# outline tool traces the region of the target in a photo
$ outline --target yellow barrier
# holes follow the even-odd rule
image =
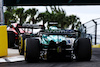
[[[92,45],[92,48],[100,48],[100,44],[96,44],[98,45]]]
[[[7,33],[7,29],[6,25],[2,25],[4,26],[0,26],[0,57],[5,56],[9,55],[8,54],[8,40]]]

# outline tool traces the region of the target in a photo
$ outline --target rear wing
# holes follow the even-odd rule
[[[48,35],[66,35],[70,34],[74,35],[79,33],[79,31],[73,30],[44,30],[40,31],[40,33]]]
[[[23,24],[22,26],[18,25],[18,28],[23,28],[36,29],[44,29],[44,26],[42,25],[30,24]]]
[[[49,24],[58,24],[58,22],[49,22]]]
[[[58,22],[48,22],[49,27],[50,26],[54,25],[57,26],[58,24]]]
[[[49,35],[62,35],[71,34],[75,34],[73,30],[45,30],[45,33]]]
[[[71,38],[79,38],[80,36],[80,35],[79,31],[75,30],[44,30],[43,32],[43,29],[40,33],[40,34],[51,35],[66,35]]]

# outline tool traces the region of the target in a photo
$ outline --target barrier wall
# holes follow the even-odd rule
[[[6,25],[2,25],[4,26],[0,26],[0,57],[5,56],[9,55],[8,54],[8,40],[7,33],[7,29]]]

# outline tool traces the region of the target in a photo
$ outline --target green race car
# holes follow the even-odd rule
[[[40,60],[38,59],[49,60],[47,61],[54,60],[68,60],[72,61],[73,59],[80,60],[88,60],[88,62],[91,58],[91,42],[89,38],[80,38],[80,34],[79,31],[73,30],[65,30],[59,29],[55,26],[50,26],[48,30],[47,28],[46,31],[43,27],[41,31],[36,34],[38,35],[30,34],[24,34],[24,35],[23,37],[22,35],[22,40],[24,36],[24,38],[23,42],[24,44],[22,46],[24,51],[25,61],[32,62],[37,62]],[[34,25],[32,25],[34,26],[30,25],[27,27],[32,29],[35,28]]]

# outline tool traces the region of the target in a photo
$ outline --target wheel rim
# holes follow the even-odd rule
[[[22,39],[21,35],[19,38],[19,52],[21,55],[22,50],[21,52],[23,42]]]

